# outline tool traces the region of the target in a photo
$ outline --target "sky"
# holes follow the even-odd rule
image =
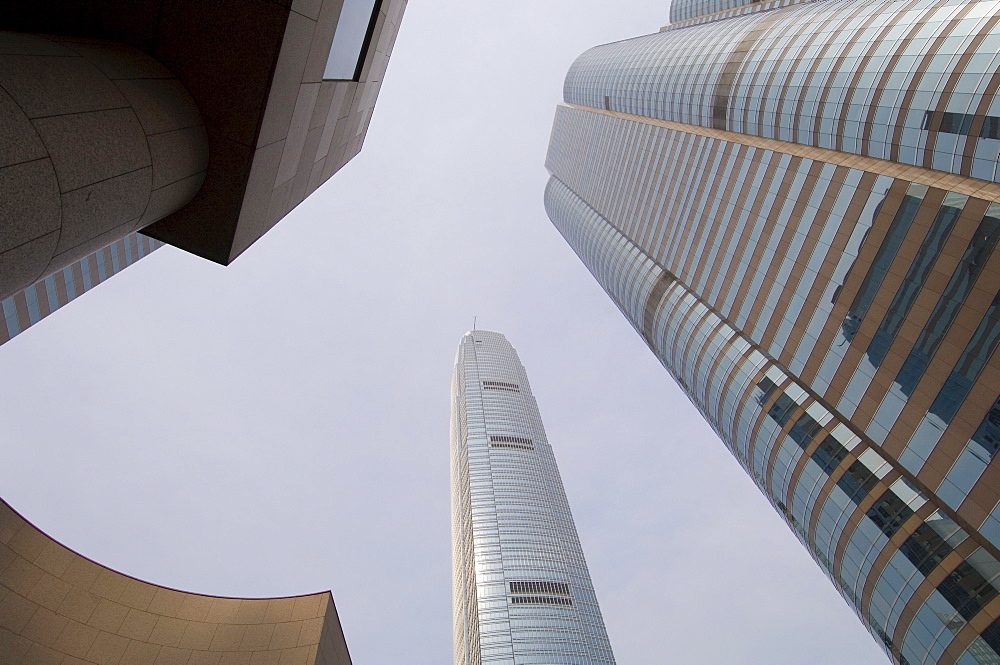
[[[450,376],[459,339],[474,324],[503,332],[519,351],[555,452],[619,665],[879,665],[888,661],[871,636],[546,218],[542,203],[545,150],[565,71],[588,47],[655,31],[667,22],[669,3],[644,0],[494,3],[440,0],[409,4],[362,153],[226,269],[166,246],[0,348],[0,413],[6,433],[0,481],[5,499],[42,529],[71,548],[116,570],[163,585],[207,594],[266,597],[332,590],[355,665],[447,665],[452,660],[448,437]]]

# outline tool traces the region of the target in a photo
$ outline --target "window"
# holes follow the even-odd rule
[[[337,80],[358,80],[375,26],[381,0],[344,0],[339,19],[336,27],[323,78]]]

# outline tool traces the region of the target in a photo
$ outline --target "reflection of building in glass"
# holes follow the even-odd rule
[[[581,55],[568,73],[549,148],[546,207],[553,222],[897,663],[1000,663],[1000,469],[993,459],[1000,447],[1000,296],[1000,175],[996,171],[1000,136],[1000,2],[743,2],[722,0],[676,0],[671,9],[674,22],[656,34],[597,47]]]
[[[456,665],[546,663],[614,664],[614,659],[551,446],[547,440],[536,403],[516,352],[501,333],[474,329],[460,341],[452,385],[451,453],[454,624],[454,661]]]

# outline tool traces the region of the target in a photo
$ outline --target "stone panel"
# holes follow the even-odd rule
[[[0,201],[4,202],[0,210],[0,253],[21,245],[32,239],[59,229],[61,221],[58,184],[50,159],[39,159],[0,169]]]
[[[90,40],[78,40],[71,37],[54,36],[53,40],[59,42],[65,47],[81,56],[96,67],[109,79],[148,79],[173,78],[173,74],[155,59],[126,45],[113,42]]]
[[[98,40],[0,32],[0,165],[0,254],[58,228],[58,246],[40,242],[3,256],[11,264],[0,266],[5,290],[0,290],[0,299],[5,297],[88,253],[181,208],[195,196],[205,178],[208,161],[208,143],[197,105],[181,84],[160,62],[126,45]],[[54,250],[48,258],[37,252],[44,246]]]
[[[152,135],[147,137],[153,169],[153,188],[157,189],[171,183],[179,181],[206,170],[208,160],[207,145],[204,129],[201,125]]]
[[[310,47],[316,22],[297,13],[291,13],[287,21],[281,52],[279,56],[269,92],[267,105],[256,143],[258,147],[266,145],[285,138],[288,134],[302,79],[302,72]]]
[[[94,65],[79,57],[0,55],[0,84],[11,96],[29,118],[111,109],[126,106],[126,101],[117,88]]]
[[[142,216],[150,196],[151,186],[151,169],[147,167],[74,190],[62,196],[63,222],[57,252],[64,252],[101,235],[112,229]]]
[[[134,230],[138,230],[155,221],[161,219],[181,207],[189,201],[199,192],[205,179],[205,171],[175,182],[155,190],[151,194],[146,210]]]
[[[62,192],[67,192],[92,183],[150,166],[151,162],[144,132],[135,115],[129,108],[100,111],[35,119],[33,123],[51,155]]]
[[[147,134],[154,134],[199,125],[202,121],[193,99],[187,93],[177,79],[136,79],[116,81],[116,85],[124,94]]]
[[[73,52],[39,35],[16,32],[0,31],[0,54],[60,56],[72,56]]]
[[[47,153],[40,139],[37,135],[27,116],[6,92],[0,87],[0,167],[16,164],[23,162],[46,157]]]
[[[42,270],[52,255],[58,239],[58,231],[54,231],[16,247],[0,253],[0,292],[9,294],[25,288],[41,278]]]

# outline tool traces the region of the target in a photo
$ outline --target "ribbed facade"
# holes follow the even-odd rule
[[[1000,664],[1000,472],[993,460],[1000,446],[1000,295],[1000,190],[995,183],[999,139],[991,136],[996,97],[999,2],[852,2],[836,0],[809,3],[664,32],[590,50],[574,64],[566,81],[566,101],[557,111],[547,163],[551,175],[545,200],[548,216],[897,663]]]
[[[136,233],[132,233],[50,275],[0,302],[0,309],[3,315],[3,323],[0,327],[0,344],[4,343],[55,311],[160,247],[164,243]]]
[[[452,385],[451,454],[453,561],[454,665],[541,665],[546,664],[613,665],[614,659],[553,453],[547,439],[525,371],[513,347],[501,333],[475,329],[461,338]]]
[[[572,66],[565,81],[565,102],[815,146],[994,181],[1000,142],[1000,103],[995,95],[1000,83],[1000,1],[960,2],[953,0],[915,0],[892,2],[837,1],[806,3],[604,45],[588,50]]]

